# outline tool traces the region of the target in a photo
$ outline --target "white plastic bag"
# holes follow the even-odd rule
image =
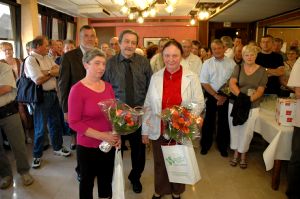
[[[125,188],[124,181],[123,164],[122,159],[121,150],[116,149],[115,156],[114,165],[114,169],[112,183],[112,199],[125,199],[125,191],[124,193]]]
[[[163,155],[165,164],[169,179],[170,182],[186,184],[190,184],[193,185],[201,179],[200,173],[195,154],[194,150],[192,145],[169,145],[167,146],[161,146],[162,148]]]

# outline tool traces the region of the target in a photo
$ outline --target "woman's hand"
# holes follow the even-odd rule
[[[106,132],[103,138],[103,140],[107,142],[111,145],[114,146],[118,144],[119,142],[120,144],[120,135],[117,134],[111,131],[112,132]]]
[[[142,143],[145,144],[149,144],[149,136],[147,135],[142,135]]]

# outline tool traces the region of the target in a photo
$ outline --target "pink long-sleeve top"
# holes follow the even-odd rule
[[[69,124],[72,129],[77,132],[77,144],[86,147],[93,148],[97,148],[102,141],[92,138],[88,137],[84,134],[88,128],[92,128],[99,131],[103,132],[112,131],[112,125],[108,120],[105,115],[100,109],[98,105],[99,102],[105,100],[110,99],[114,99],[115,97],[112,87],[109,83],[105,82],[105,87],[104,91],[100,92],[96,92],[85,86],[79,81],[71,89],[68,100],[68,118]]]

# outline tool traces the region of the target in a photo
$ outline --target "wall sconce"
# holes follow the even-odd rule
[[[195,20],[194,16],[191,16],[190,25],[194,26],[196,24],[196,20]]]

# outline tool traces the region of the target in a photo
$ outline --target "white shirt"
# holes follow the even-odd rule
[[[192,53],[190,53],[190,55],[186,58],[182,58],[181,63],[179,63],[183,66],[182,67],[187,69],[193,72],[199,76],[201,71],[202,66],[202,62],[200,58]]]
[[[224,55],[229,58],[233,59],[234,55],[234,52],[232,48],[228,48],[225,52]]]
[[[214,57],[212,57],[204,62],[200,75],[200,82],[203,83],[210,84],[215,91],[218,91],[229,79],[233,71],[236,64],[233,60],[227,57],[225,57],[221,60],[219,60]]]
[[[24,71],[26,76],[32,79],[33,82],[37,83],[37,79],[43,76],[44,76],[42,72],[44,70],[49,70],[53,67],[52,66],[56,65],[54,61],[47,55],[43,56],[32,51],[31,56],[30,55],[27,59],[26,58]],[[45,91],[47,91],[56,89],[56,79],[55,77],[51,77],[50,79],[42,84],[44,92]],[[36,60],[37,58],[38,62]]]
[[[16,88],[16,84],[12,69],[9,65],[4,63],[0,62],[0,86],[4,86],[5,85],[10,86],[12,87],[12,91],[7,93],[0,96],[0,107],[2,107],[8,104],[16,98],[17,89]]]
[[[292,69],[287,86],[294,87],[300,87],[300,77],[299,79],[300,71],[300,58],[298,58]],[[300,127],[300,99],[297,99],[296,105],[296,109],[294,121],[294,126]]]

